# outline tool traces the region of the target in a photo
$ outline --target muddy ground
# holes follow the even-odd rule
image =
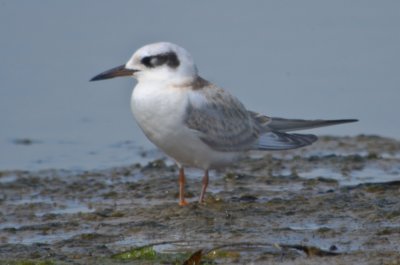
[[[0,264],[183,264],[193,252],[202,250],[202,264],[400,264],[400,142],[375,136],[360,136],[343,138],[324,137],[311,147],[291,151],[252,154],[227,170],[212,173],[206,203],[199,205],[197,200],[201,187],[201,171],[188,170],[187,190],[190,206],[178,207],[178,196],[177,168],[168,160],[158,160],[145,165],[135,164],[128,166],[99,171],[81,172],[50,169],[36,172],[10,171],[0,173]]]

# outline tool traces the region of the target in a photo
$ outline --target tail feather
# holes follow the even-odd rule
[[[359,120],[355,119],[349,119],[327,120],[313,120],[291,119],[277,118],[273,117],[275,118],[271,118],[271,120],[267,125],[266,127],[273,131],[289,132],[290,131],[301,130],[320,127],[335,125],[345,123],[355,122]]]
[[[310,145],[318,139],[317,136],[310,134],[289,134],[282,132],[278,132],[269,132],[262,134],[257,142],[254,147],[255,150],[283,150],[299,148],[305,146]]]
[[[355,119],[348,119],[326,120],[314,120],[292,119],[288,119],[273,117],[272,118],[249,110],[249,113],[253,119],[256,130],[261,133],[260,134],[258,141],[254,144],[253,149],[258,150],[281,150],[292,149],[310,145],[318,139],[317,136],[310,134],[289,134],[285,132],[300,130],[335,125],[345,123],[355,122],[359,120]]]

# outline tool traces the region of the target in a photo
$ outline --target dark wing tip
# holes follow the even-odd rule
[[[346,123],[357,122],[360,120],[356,119],[342,119],[338,120],[333,120],[334,122],[341,123]]]
[[[89,82],[101,80],[102,79],[98,77],[100,76],[98,75],[94,77],[89,80]]]

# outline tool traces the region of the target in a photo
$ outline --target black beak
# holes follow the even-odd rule
[[[124,64],[116,67],[101,73],[92,78],[90,81],[96,81],[100,80],[109,79],[122,76],[132,76],[133,74],[134,73],[138,71],[139,70],[127,69]]]

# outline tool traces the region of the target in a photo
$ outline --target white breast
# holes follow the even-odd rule
[[[184,125],[184,119],[186,115],[186,107],[188,103],[188,91],[181,88],[163,86],[158,83],[139,83],[134,89],[131,100],[131,106],[133,114],[139,125],[147,137],[158,147],[174,159],[180,164],[205,169],[224,165],[237,158],[238,154],[234,153],[218,152],[213,150],[201,141],[195,132]]]
[[[131,105],[132,111],[139,125],[149,139],[157,145],[162,145],[165,141],[174,137],[177,132],[177,128],[181,127],[186,104],[186,99],[185,94],[178,91],[173,91],[157,84],[147,83],[143,85],[139,83],[134,89],[131,100]]]

